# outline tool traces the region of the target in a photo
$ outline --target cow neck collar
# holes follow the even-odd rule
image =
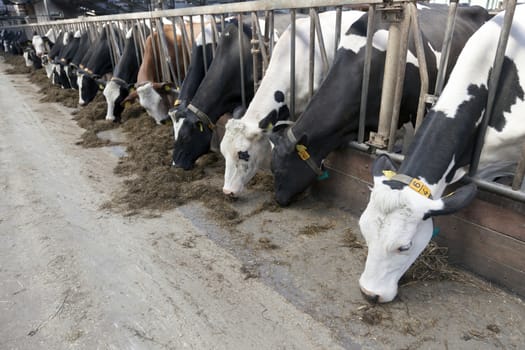
[[[328,177],[328,172],[324,168],[323,164],[324,162],[324,158],[321,162],[321,165],[319,166],[314,162],[310,155],[307,151],[307,147],[305,145],[299,144],[297,139],[293,132],[292,127],[288,127],[286,134],[288,139],[294,146],[298,156],[302,160],[306,162],[306,163],[313,171],[318,177],[319,181],[325,179]]]
[[[187,109],[194,113],[203,124],[207,126],[210,130],[214,130],[215,125],[211,120],[209,116],[205,113],[192,104],[190,103],[187,107]]]
[[[408,187],[416,192],[421,195],[427,198],[432,199],[432,194],[430,189],[422,180],[415,178],[409,176],[404,174],[399,174],[393,171],[389,170],[384,170],[383,173],[387,178],[388,180],[402,183],[408,185]]]
[[[112,81],[116,83],[118,85],[122,87],[126,86],[129,84],[126,81],[120,78],[116,77],[112,77],[111,80]]]

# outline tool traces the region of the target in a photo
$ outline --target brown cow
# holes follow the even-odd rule
[[[168,113],[169,108],[172,106],[177,95],[172,83],[160,82],[156,78],[158,69],[155,68],[155,58],[157,59],[156,66],[160,67],[161,62],[160,59],[165,55],[159,47],[160,39],[157,32],[147,37],[144,50],[142,63],[137,76],[136,90],[127,97],[124,101],[132,101],[138,97],[140,103],[146,110],[149,115],[153,117],[158,124],[169,118]],[[175,40],[174,36],[173,25],[169,24],[163,26],[163,30],[166,38],[168,49],[173,67],[176,71],[176,63],[182,64],[184,59],[183,53],[187,55],[186,51],[182,50],[183,42],[180,28],[177,24],[177,32],[176,41],[178,57],[176,59],[175,50]],[[194,24],[194,32],[197,36],[200,31],[200,25]],[[152,35],[154,36],[155,52],[153,50]],[[184,73],[181,68],[181,79],[184,79]],[[188,56],[185,57],[188,61]],[[189,27],[187,31],[189,34]]]

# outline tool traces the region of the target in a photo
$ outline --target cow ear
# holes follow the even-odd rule
[[[383,171],[397,171],[397,167],[393,162],[389,156],[385,154],[382,154],[378,157],[377,157],[373,164],[372,169],[372,173],[373,177],[377,177],[382,176],[384,175]]]
[[[473,183],[469,184],[461,187],[455,191],[434,202],[441,202],[441,208],[437,209],[432,209],[426,212],[423,217],[423,220],[425,220],[432,216],[444,215],[452,213],[457,211],[467,206],[475,198],[477,191],[477,186]]]

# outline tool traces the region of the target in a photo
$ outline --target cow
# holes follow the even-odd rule
[[[53,68],[52,64],[49,60],[49,54],[54,46],[54,44],[57,40],[57,37],[61,34],[56,32],[52,27],[44,36],[34,35],[32,39],[32,44],[37,56],[41,58],[42,64],[44,68],[49,79],[51,79]]]
[[[140,66],[135,86],[136,90],[127,97],[123,102],[133,101],[138,97],[140,104],[155,121],[159,125],[169,118],[168,111],[175,101],[176,93],[171,83],[163,82],[157,82],[156,72],[161,63],[161,59],[164,55],[160,47],[160,38],[157,31],[148,36],[146,40],[143,55],[143,60]],[[182,63],[184,59],[184,52],[182,48],[183,42],[183,38],[180,27],[178,27],[176,37],[174,35],[173,24],[165,24],[163,28],[168,50],[174,69],[176,62]],[[175,53],[175,45],[177,45],[178,57]],[[181,72],[181,78],[185,78],[183,72]],[[199,28],[195,25],[195,29]]]
[[[139,29],[135,29],[131,28],[126,34],[125,46],[121,57],[114,69],[112,79],[106,83],[103,91],[107,104],[107,111],[105,119],[109,121],[120,121],[120,117],[124,107],[121,102],[129,95],[130,90],[136,82],[140,63],[136,53],[138,49],[136,46],[137,39],[135,35]]]
[[[24,50],[23,56],[25,60],[25,63],[27,67],[32,67],[35,69],[41,69],[42,67],[42,62],[41,57],[37,54],[35,49],[33,45],[33,40],[30,41]],[[33,35],[32,39],[36,37],[39,37],[36,32]]]
[[[252,36],[251,23],[243,23],[239,26],[237,19],[233,21],[225,27],[218,44],[215,56],[205,76],[191,101],[186,108],[179,108],[172,118],[174,120],[175,140],[173,155],[173,165],[187,170],[192,168],[197,158],[209,151],[213,128],[219,117],[228,112],[232,112],[242,104],[242,88],[240,69],[240,53],[239,30],[242,30],[241,35],[243,44],[242,61],[244,72],[245,99],[248,103],[254,97],[253,80],[253,60],[250,41]],[[276,24],[274,37],[277,38],[287,24],[280,16],[276,16]],[[259,21],[262,28],[264,28],[264,21]]]
[[[287,29],[279,39],[273,51],[270,63],[258,89],[245,114],[241,119],[230,119],[226,124],[225,133],[220,145],[221,152],[225,159],[225,170],[223,192],[232,197],[241,193],[244,187],[261,166],[269,167],[271,154],[271,145],[265,132],[278,122],[289,118],[290,84],[290,44],[291,30]],[[313,84],[314,92],[318,89],[326,75],[334,57],[336,32],[335,28],[336,16],[335,11],[330,11],[319,15],[327,57],[327,66],[324,66],[319,43],[315,46],[314,77]],[[309,60],[303,59],[309,56],[310,42],[310,18],[305,18],[296,20],[296,38],[295,75],[297,83],[309,75]],[[308,84],[300,83],[295,86],[295,114],[300,115],[305,109],[310,97]],[[342,13],[340,36],[355,21],[364,14],[359,11],[346,11]]]
[[[361,231],[368,245],[368,254],[364,270],[359,281],[360,289],[367,299],[378,302],[388,302],[393,300],[397,294],[399,279],[424,249],[433,235],[433,216],[452,213],[468,205],[475,196],[476,186],[470,183],[445,196],[443,194],[447,185],[456,182],[464,175],[473,156],[474,145],[487,104],[488,86],[504,14],[500,13],[484,25],[470,38],[462,52],[438,101],[427,114],[410,147],[404,160],[398,170],[387,155],[378,157],[373,166],[373,187],[369,202],[359,221]],[[518,5],[515,10],[514,19],[508,41],[500,79],[496,89],[495,103],[485,136],[477,174],[482,179],[491,180],[508,172],[509,165],[515,165],[518,161],[521,146],[525,141],[525,5]]]
[[[275,146],[272,151],[271,169],[274,175],[275,200],[281,205],[288,205],[294,197],[306,189],[317,178],[325,178],[326,174],[322,164],[323,159],[333,150],[347,144],[357,133],[359,122],[361,89],[367,33],[368,14],[364,15],[350,27],[342,38],[332,67],[322,85],[313,97],[305,111],[293,126],[275,132],[271,136]],[[438,64],[448,13],[447,5],[435,5],[421,6],[418,13],[431,87],[435,85]],[[388,30],[388,24],[377,18],[373,34],[373,49],[371,55],[370,79],[367,103],[366,129],[377,130]],[[487,11],[480,7],[458,7],[453,40],[448,66],[452,67],[463,46],[469,37],[484,23],[488,16]],[[408,53],[400,113],[399,126],[416,117],[419,98],[420,84],[418,64],[414,55],[415,49],[411,44]]]
[[[55,63],[55,59],[60,53],[60,52],[64,46],[64,38],[67,32],[61,30],[57,37],[55,43],[48,53],[43,58],[43,63],[45,67],[48,77],[53,84],[59,84],[58,80],[58,76],[59,72],[57,68],[57,64]]]
[[[82,60],[77,71],[77,81],[79,92],[79,106],[85,106],[94,99],[98,91],[104,88],[97,80],[111,74],[113,70],[113,65],[111,55],[111,47],[110,38],[108,38],[108,30],[103,29],[99,37],[95,42],[94,46],[91,53],[86,55]],[[118,36],[122,35],[120,29],[115,26],[114,25],[113,32]],[[114,43],[118,46],[121,40],[117,39]]]
[[[78,50],[80,43],[82,34],[79,30],[74,33],[66,33],[67,41],[68,42],[64,41],[64,46],[58,55],[54,60],[60,65],[59,76],[59,81],[63,89],[64,88],[69,88],[78,89],[76,78],[76,74],[74,70],[70,65]]]

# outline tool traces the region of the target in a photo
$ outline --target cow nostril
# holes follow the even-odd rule
[[[361,292],[364,297],[368,302],[373,304],[377,304],[379,300],[379,295],[372,293],[371,293],[368,291],[366,291],[361,288]]]

